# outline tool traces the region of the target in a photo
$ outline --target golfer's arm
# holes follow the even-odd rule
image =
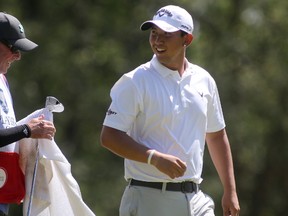
[[[224,188],[224,191],[230,192],[232,191],[236,191],[233,163],[232,160],[232,156],[229,142],[225,129],[222,130],[214,133],[207,133],[206,138],[207,145],[213,162],[215,166],[219,176]]]
[[[116,129],[105,126],[103,126],[100,137],[100,141],[102,146],[108,149],[112,152],[120,156],[121,157],[140,162],[146,163],[148,157],[151,150],[143,145],[139,144],[128,135],[124,132]]]

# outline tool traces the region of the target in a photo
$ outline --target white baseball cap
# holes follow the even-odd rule
[[[159,9],[156,13],[153,18],[153,20],[149,20],[143,23],[140,27],[141,30],[147,30],[151,28],[153,24],[157,26],[163,30],[167,32],[173,32],[181,30],[189,34],[192,34],[193,30],[193,20],[191,15],[184,9],[178,6],[173,5],[169,5]]]

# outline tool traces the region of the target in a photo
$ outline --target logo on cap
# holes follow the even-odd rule
[[[182,28],[184,31],[184,29],[190,32],[191,31],[193,30],[191,30],[192,28],[186,25],[183,25],[183,24],[179,27]]]
[[[19,26],[18,26],[21,33],[24,33],[24,28],[20,23]]]
[[[158,15],[160,17],[164,16],[165,14],[169,17],[172,17],[173,15],[171,12],[166,9],[160,9],[162,10],[157,11],[155,15],[156,17]]]

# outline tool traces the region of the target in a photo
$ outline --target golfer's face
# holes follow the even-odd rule
[[[149,41],[152,49],[154,53],[157,57],[159,62],[169,68],[170,65],[176,63],[175,61],[182,61],[184,57],[185,51],[183,45],[185,42],[185,36],[181,36],[181,31],[171,32],[166,32],[154,25],[151,29]]]

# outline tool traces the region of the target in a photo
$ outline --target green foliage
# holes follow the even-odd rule
[[[64,0],[59,1],[11,0],[0,2],[1,9],[18,17],[24,26],[28,37],[39,44],[39,48],[31,53],[23,53],[21,61],[14,64],[8,74],[16,112],[18,119],[43,106],[46,95],[54,95],[65,105],[65,112],[55,115],[54,119],[57,129],[56,140],[63,152],[71,163],[73,175],[79,183],[84,200],[98,216],[106,216],[117,215],[120,199],[126,183],[123,178],[123,160],[99,146],[99,136],[106,110],[110,103],[109,92],[115,81],[124,73],[149,60],[152,54],[148,42],[148,33],[139,31],[140,24],[151,17],[158,8],[167,4],[178,4],[190,11],[195,22],[194,40],[187,51],[187,57],[190,61],[207,69],[214,77],[218,85],[233,153],[236,177],[241,207],[241,215],[267,216],[285,215],[288,190],[288,178],[285,161],[288,156],[288,101],[287,72],[288,42],[286,38],[288,34],[286,14],[288,7],[287,1],[212,0],[144,1],[123,0],[119,1],[109,0]],[[204,180],[201,188],[213,197],[216,203],[216,215],[222,215],[221,205],[222,187],[207,151],[205,155]],[[13,206],[11,215],[21,215],[19,208]]]

